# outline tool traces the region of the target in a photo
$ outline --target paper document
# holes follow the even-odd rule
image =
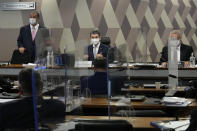
[[[17,99],[0,99],[0,103],[4,103],[16,100]]]
[[[161,129],[161,130],[166,129],[174,129],[176,131],[185,131],[188,127],[190,123],[190,121],[188,120],[182,120],[178,121],[167,121],[169,122],[161,121],[151,122],[151,125]]]
[[[163,97],[163,98],[162,102],[167,106],[182,107],[188,106],[191,102],[192,101],[184,98],[174,97]]]

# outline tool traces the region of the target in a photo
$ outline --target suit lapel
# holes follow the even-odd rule
[[[31,32],[30,25],[27,25],[27,26],[26,30],[27,28],[26,32],[27,30],[27,35],[29,39],[31,39],[32,42],[32,36]]]
[[[96,54],[100,54],[101,53],[103,49],[103,44],[102,46],[101,42],[98,50],[98,53]]]
[[[180,59],[182,62],[184,58],[183,57],[185,52],[184,51],[184,47],[181,43],[180,48]]]
[[[93,52],[93,45],[91,45],[90,47],[90,51],[91,55],[90,53],[91,57],[95,58],[94,57]]]

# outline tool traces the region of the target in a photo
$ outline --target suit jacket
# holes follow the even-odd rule
[[[0,104],[0,131],[1,129],[17,127],[19,128],[22,127],[26,128],[30,127],[34,127],[34,119],[33,102],[32,97],[24,97],[26,98],[22,98],[22,99],[9,102],[2,104]],[[54,119],[54,117],[57,118],[63,119],[65,116],[65,106],[61,101],[55,100],[44,100],[40,98],[38,101],[37,106],[38,111],[39,121],[46,120],[52,118]]]
[[[97,54],[101,54],[105,57],[107,58],[108,50],[108,46],[104,45],[105,44],[100,43],[99,49]],[[94,61],[93,47],[93,45],[89,45],[88,48],[88,60],[90,61]]]
[[[191,54],[192,52],[193,54],[193,50],[192,47],[181,43],[180,52],[180,61],[189,61]],[[165,46],[162,50],[160,61],[160,63],[165,62],[169,61],[168,60],[168,46]]]
[[[18,48],[23,47],[25,48],[29,55],[31,59],[31,60],[28,61],[33,63],[35,59],[35,57],[41,57],[45,55],[43,54],[47,55],[46,54],[45,50],[47,45],[46,44],[45,42],[48,38],[49,40],[49,33],[47,29],[41,26],[39,26],[39,28],[36,34],[36,36],[34,40],[32,40],[31,29],[30,30],[30,26],[28,23],[28,25],[21,27],[19,35],[17,40]]]
[[[81,92],[83,93],[86,88],[90,89],[92,95],[107,95],[108,90],[107,85],[107,73],[105,72],[95,72],[95,74],[91,76],[83,78],[81,81]],[[120,94],[121,88],[122,86],[123,88],[123,81],[118,77],[114,77],[110,76],[111,84],[111,93],[112,95],[119,94]]]
[[[196,109],[192,111],[190,120],[190,124],[186,131],[196,131],[197,129],[197,109]]]

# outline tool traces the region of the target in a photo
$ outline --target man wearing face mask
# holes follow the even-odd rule
[[[38,22],[39,20],[39,13],[35,11],[34,11],[30,13],[29,22],[29,24],[22,27],[21,27],[19,36],[18,37],[17,41],[19,52],[22,54],[28,54],[29,58],[29,62],[34,63],[35,60],[39,52],[43,52],[44,51],[40,48],[43,48],[43,44],[42,46],[40,46],[42,42],[35,41],[38,36],[47,36],[48,38],[48,31],[45,31],[45,35],[38,33],[38,32],[42,30],[43,33],[43,29],[47,29],[45,28],[40,26]]]
[[[85,59],[89,61],[94,61],[95,58],[100,57],[107,57],[108,49],[109,48],[105,45],[101,43],[100,42],[101,38],[100,33],[98,30],[95,30],[90,33],[90,37],[91,45],[88,46],[88,51],[89,52],[85,53],[84,58]]]
[[[186,45],[182,43],[181,39],[181,35],[179,30],[173,30],[170,35],[170,37],[178,40],[179,42],[179,43],[177,47],[177,58],[178,62],[183,61],[185,62],[185,66],[188,67],[189,67],[190,64],[189,59],[190,61],[190,57],[193,52],[193,50],[191,46]],[[162,50],[161,54],[160,63],[162,66],[163,67],[167,67],[168,55],[168,46],[165,46]]]

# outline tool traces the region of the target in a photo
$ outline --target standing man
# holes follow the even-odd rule
[[[171,38],[174,38],[178,40],[179,42],[178,46],[177,47],[177,58],[178,62],[183,61],[185,62],[186,67],[189,67],[190,64],[189,59],[190,61],[190,57],[193,52],[193,50],[191,46],[186,45],[182,43],[181,38],[181,34],[179,30],[173,30],[170,35]],[[165,46],[162,50],[160,61],[160,62],[162,66],[162,67],[166,67],[167,66],[168,56],[168,46]]]
[[[39,13],[35,11],[34,11],[30,13],[29,22],[29,24],[22,27],[21,27],[19,36],[18,37],[17,42],[19,50],[19,52],[23,54],[26,51],[29,56],[30,59],[29,62],[34,63],[37,57],[42,56],[40,53],[44,54],[43,53],[43,51],[46,45],[45,44],[45,40],[42,38],[36,39],[39,37],[37,36],[48,38],[49,36],[49,34],[46,28],[41,27],[38,22],[39,20]]]
[[[89,61],[95,61],[93,60],[97,57],[107,57],[108,51],[108,47],[100,42],[101,38],[100,33],[98,30],[95,30],[91,32],[90,35],[90,41],[91,45],[88,46],[88,52],[84,55],[84,59],[88,60]]]

